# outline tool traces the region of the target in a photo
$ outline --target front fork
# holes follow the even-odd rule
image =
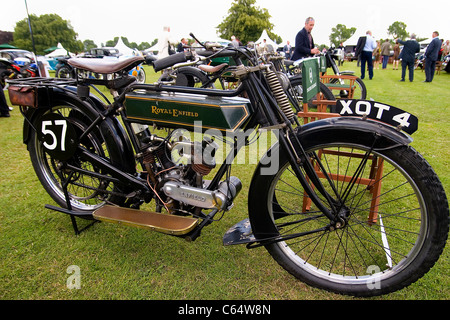
[[[275,111],[279,108],[276,101],[269,92],[267,87],[258,79],[254,73],[249,73],[248,76],[252,81],[246,82],[246,90],[251,100],[259,102],[254,105],[259,105],[270,126],[280,128],[279,141],[281,147],[286,153],[296,176],[313,203],[317,206],[320,211],[332,221],[336,221],[336,202],[325,189],[315,171],[307,155],[297,137],[296,130],[301,127],[296,118],[291,119],[299,125],[297,129],[293,128],[289,119],[288,120],[281,110]],[[307,177],[317,189],[319,193],[323,195],[332,209],[327,208],[314,191],[308,182]],[[300,170],[304,168],[306,175]],[[253,85],[258,83],[262,85]],[[280,121],[283,122],[280,126]]]
[[[379,135],[375,135],[372,144],[361,161],[350,181],[348,186],[341,195],[336,188],[332,178],[327,172],[316,152],[309,154],[306,153],[298,139],[295,130],[291,128],[287,128],[286,132],[280,136],[280,143],[284,149],[288,154],[288,158],[294,173],[313,203],[317,206],[320,211],[330,219],[329,229],[344,227],[349,216],[349,208],[345,205],[348,196],[360,177],[379,138]],[[326,190],[323,184],[319,178],[312,163],[314,161],[316,162],[325,178],[327,185],[331,187],[332,194]],[[318,197],[318,193],[324,197],[329,208]],[[302,167],[305,173],[302,172]]]
[[[337,206],[338,201],[337,201],[328,193],[317,175],[315,170],[310,160],[310,156],[308,156],[302,147],[295,134],[295,130],[289,128],[282,134],[280,134],[279,139],[280,146],[284,149],[288,156],[289,161],[296,176],[307,194],[320,211],[332,221],[336,220]],[[326,207],[323,202],[319,198],[316,192],[313,190],[312,185],[314,186],[318,193],[322,194],[327,201],[330,208]],[[301,167],[306,172],[302,173]]]

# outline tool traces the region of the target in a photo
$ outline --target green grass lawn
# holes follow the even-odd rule
[[[75,236],[68,216],[45,209],[44,204],[54,204],[39,183],[32,168],[26,148],[22,141],[23,118],[16,106],[10,118],[0,118],[0,155],[1,159],[0,186],[0,299],[219,299],[274,299],[279,300],[302,299],[346,300],[351,298],[328,293],[308,286],[292,277],[280,267],[263,248],[248,250],[243,246],[223,247],[222,236],[231,226],[247,217],[247,191],[255,165],[236,164],[232,174],[241,177],[244,187],[233,208],[221,220],[204,229],[200,238],[193,242],[148,231],[105,223],[98,223],[78,236]],[[433,83],[421,83],[425,78],[424,72],[416,70],[414,83],[399,82],[401,70],[375,70],[374,79],[365,81],[368,91],[368,98],[395,106],[416,115],[419,119],[419,129],[413,136],[414,140],[412,144],[433,166],[441,179],[448,194],[450,189],[449,162],[450,155],[448,146],[450,134],[450,74],[444,72],[436,76]],[[431,271],[416,283],[401,291],[377,298],[383,300],[407,300],[448,299],[450,292],[450,249],[448,245],[441,258]],[[72,265],[78,266],[81,274],[81,289],[68,289],[66,284],[69,276],[66,269]],[[359,72],[355,62],[346,64],[340,70],[354,70],[359,77]],[[148,83],[159,77],[146,67]],[[81,220],[81,227],[87,223]]]

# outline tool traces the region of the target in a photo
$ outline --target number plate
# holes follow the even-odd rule
[[[68,119],[58,114],[50,113],[41,117],[37,130],[39,130],[39,138],[42,142],[46,152],[53,158],[63,161],[70,159],[76,151],[78,143],[76,132],[72,125],[69,123]]]
[[[398,108],[378,102],[367,100],[345,99],[339,99],[336,104],[336,109],[332,112],[338,113],[342,116],[350,116],[365,117],[383,122],[396,127],[400,127],[404,131],[410,134],[414,133],[418,128],[418,118],[413,115]]]

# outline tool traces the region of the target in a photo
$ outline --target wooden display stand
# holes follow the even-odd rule
[[[357,78],[356,76],[348,75],[329,75],[325,74],[321,76],[320,75],[321,82],[327,86],[331,91],[336,90],[344,90],[348,92],[348,96],[345,97],[352,100],[354,95],[355,89],[355,82]],[[341,83],[340,80],[346,80],[349,82],[347,83]]]

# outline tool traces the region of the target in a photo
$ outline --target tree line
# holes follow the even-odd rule
[[[88,39],[83,41],[77,39],[78,35],[68,21],[56,14],[45,14],[38,16],[31,14],[29,17],[31,24],[33,38],[31,35],[27,18],[17,22],[14,31],[12,45],[32,52],[34,47],[36,54],[41,55],[45,54],[45,50],[49,48],[54,47],[59,43],[66,49],[71,52],[78,53],[89,50],[96,47],[108,46],[113,47],[118,43],[119,36],[98,45],[92,40]],[[125,37],[121,37],[124,44],[133,49],[144,50],[150,47],[156,43],[157,39],[153,40],[151,43],[147,42],[142,42],[139,44],[135,42],[131,42]]]

